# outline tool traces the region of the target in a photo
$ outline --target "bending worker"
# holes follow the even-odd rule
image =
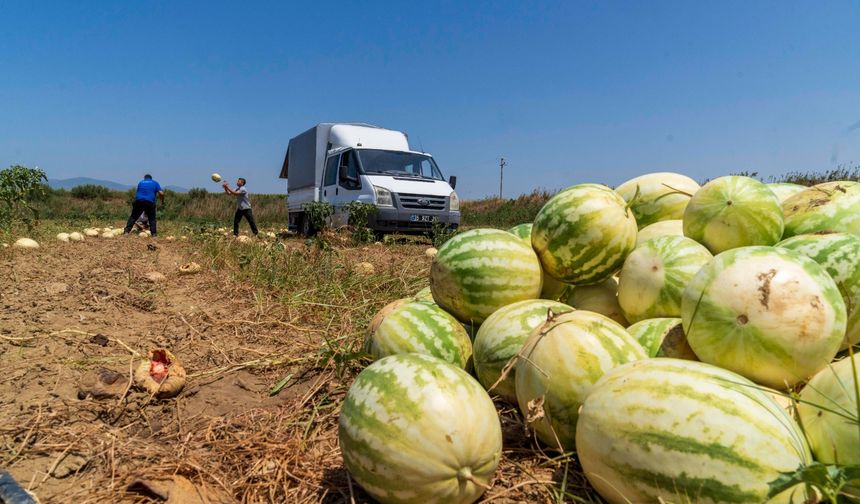
[[[136,222],[143,212],[148,216],[151,236],[155,237],[157,235],[156,220],[156,196],[158,196],[162,204],[164,203],[164,191],[158,182],[152,179],[151,174],[146,174],[143,179],[138,183],[131,214],[123,233],[128,235]]]

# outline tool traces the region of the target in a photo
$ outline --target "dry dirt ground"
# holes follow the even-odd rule
[[[112,493],[116,497],[133,479],[164,472],[165,466],[200,465],[201,473],[216,469],[221,461],[210,464],[206,453],[184,454],[186,447],[200,444],[196,438],[226,419],[253,412],[276,411],[279,405],[292,404],[314,384],[298,378],[273,398],[267,393],[279,374],[289,373],[289,360],[305,349],[298,342],[307,336],[290,328],[289,323],[267,319],[258,299],[208,270],[195,275],[177,275],[178,267],[188,261],[180,243],[155,242],[131,238],[111,240],[91,240],[78,244],[48,244],[38,251],[16,252],[0,264],[0,464],[44,502],[101,501]],[[189,375],[188,384],[177,398],[161,401],[133,388],[123,398],[78,399],[78,384],[86,372],[105,367],[127,376],[150,348],[167,347],[181,360]],[[274,373],[257,370],[260,361],[287,361]],[[146,276],[154,271],[165,275],[163,280],[151,281]],[[224,487],[231,491],[235,482],[222,481]],[[210,474],[217,485],[219,474]],[[298,344],[285,346],[292,338]]]
[[[340,401],[352,377],[339,375],[337,366],[318,366],[323,327],[309,327],[255,291],[205,267],[198,275],[178,275],[178,267],[188,261],[193,249],[187,243],[147,240],[130,237],[71,244],[47,243],[38,251],[6,251],[0,258],[0,470],[5,469],[44,503],[63,502],[364,502],[368,500],[343,469],[337,442],[336,421]],[[504,414],[506,453],[492,490],[484,497],[494,502],[554,502],[553,490],[563,478],[570,493],[579,483],[563,476],[566,460],[535,457],[535,450],[515,412]],[[167,347],[181,360],[188,373],[188,382],[178,397],[161,400],[126,384],[132,371],[152,347]],[[110,369],[122,375],[119,396],[105,399],[79,398],[80,383],[98,369]],[[272,397],[270,387],[289,376],[288,385]],[[156,282],[146,277],[154,271],[165,276]]]

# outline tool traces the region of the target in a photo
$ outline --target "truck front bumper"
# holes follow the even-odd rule
[[[451,229],[456,229],[460,223],[460,213],[458,212],[428,210],[424,211],[383,207],[378,209],[375,215],[369,218],[369,227],[375,231],[384,232],[392,232],[414,234],[426,233],[432,230],[434,226],[444,226]],[[412,215],[421,216],[430,216],[435,220],[431,222],[412,220]]]

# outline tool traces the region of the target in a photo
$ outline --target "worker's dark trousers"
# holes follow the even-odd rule
[[[124,230],[124,233],[129,234],[134,224],[143,212],[146,212],[149,219],[150,231],[152,236],[157,236],[156,219],[156,207],[155,202],[144,200],[135,200],[132,207],[132,212],[130,217]]]
[[[239,232],[239,224],[243,216],[246,218],[249,224],[254,235],[258,235],[258,231],[252,211],[249,207],[248,209],[237,209],[237,210],[234,216],[233,234],[238,236]]]

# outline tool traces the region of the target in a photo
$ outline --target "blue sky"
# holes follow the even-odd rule
[[[498,190],[498,156],[506,156],[505,195],[510,197],[537,188],[555,189],[582,182],[615,184],[648,171],[676,170],[700,180],[744,169],[772,176],[794,170],[820,170],[860,161],[860,46],[857,42],[860,8],[857,2],[344,2],[0,2],[0,166],[20,164],[43,167],[51,178],[87,176],[132,184],[148,171],[164,184],[217,189],[207,178],[212,171],[248,178],[251,192],[282,192],[286,186],[277,176],[289,138],[321,121],[363,121],[409,132],[411,140],[434,154],[444,173],[458,175],[458,192],[469,199],[491,194]]]

